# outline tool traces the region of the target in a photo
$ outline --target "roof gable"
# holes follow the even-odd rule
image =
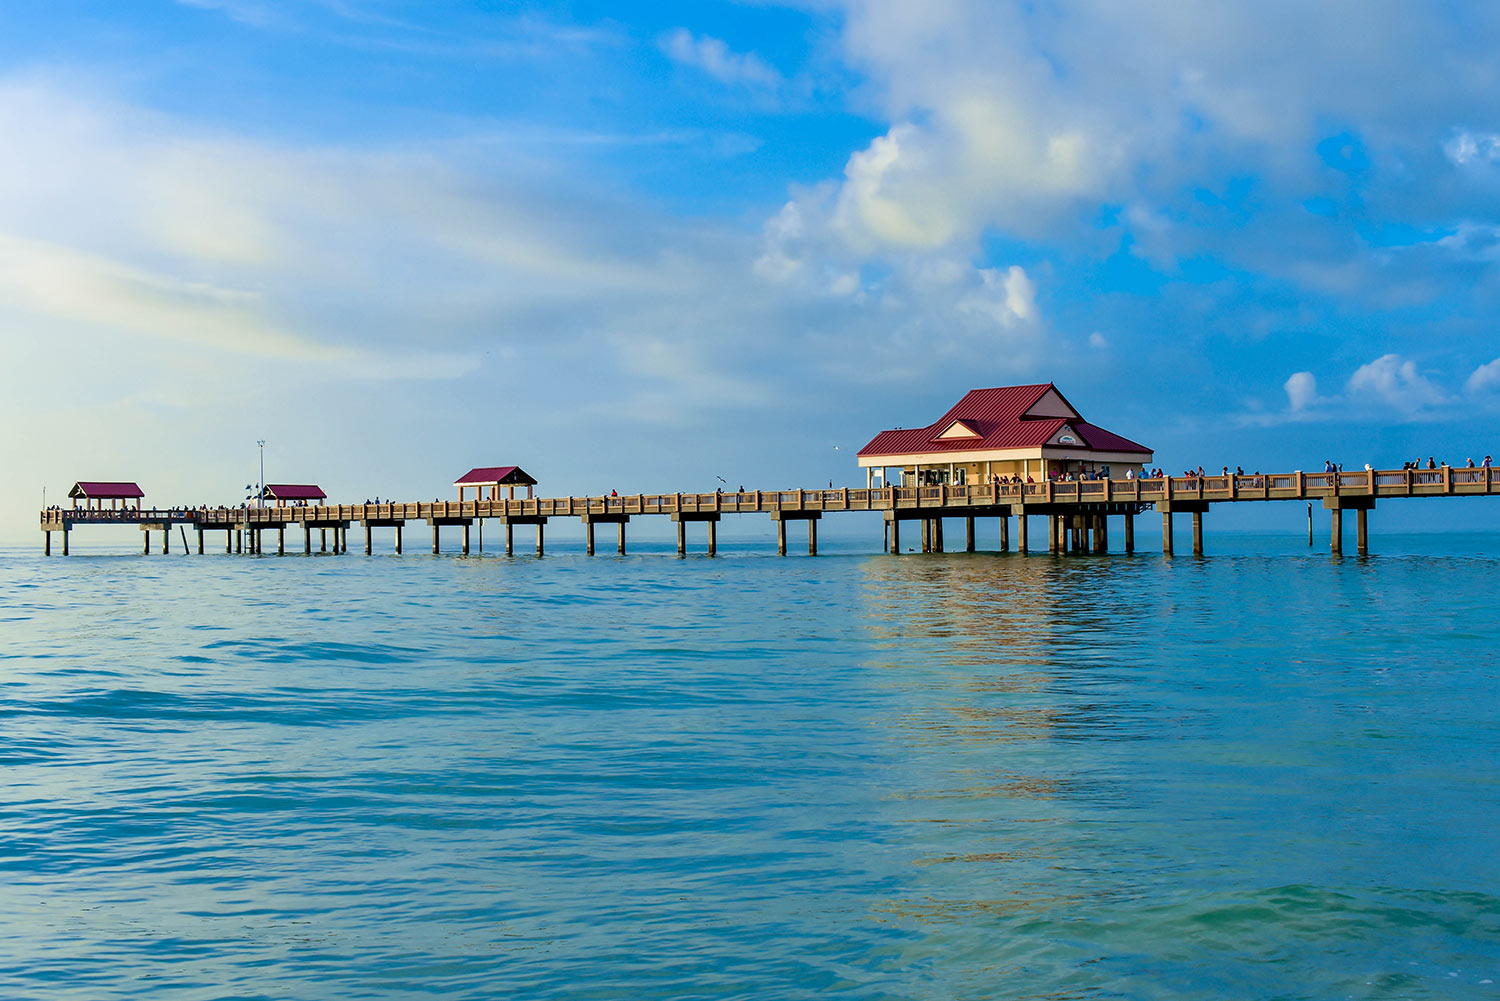
[[[953,421],[947,428],[934,438],[943,439],[966,438],[970,439],[983,437],[983,435],[970,424],[964,421]]]
[[[1054,386],[1049,385],[1041,396],[1020,415],[1024,418],[1063,418],[1075,420],[1081,419],[1081,415],[1064,399]]]
[[[326,499],[326,494],[318,485],[306,484],[267,484],[264,490],[264,496],[269,499],[294,500]]]

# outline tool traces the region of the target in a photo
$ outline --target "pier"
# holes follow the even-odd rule
[[[514,554],[516,525],[534,529],[536,555],[544,554],[544,531],[549,519],[578,518],[584,528],[588,555],[595,554],[594,525],[616,525],[619,554],[626,551],[626,528],[633,518],[663,517],[675,523],[678,554],[688,552],[688,525],[705,524],[707,553],[716,553],[718,521],[726,515],[767,515],[776,523],[778,555],[788,554],[788,522],[806,522],[809,555],[816,555],[818,523],[825,516],[845,512],[883,512],[885,551],[900,554],[902,524],[915,522],[922,552],[944,552],[944,521],[965,520],[964,551],[975,551],[978,519],[997,519],[999,551],[1011,550],[1010,518],[1014,517],[1017,552],[1106,553],[1111,521],[1119,518],[1125,552],[1135,551],[1135,517],[1153,508],[1162,518],[1162,552],[1175,553],[1175,515],[1191,515],[1191,552],[1204,554],[1204,519],[1214,504],[1318,501],[1331,515],[1330,551],[1343,552],[1343,512],[1355,513],[1357,553],[1369,552],[1369,514],[1380,500],[1500,494],[1500,480],[1489,467],[1440,469],[1113,479],[989,484],[521,498],[341,505],[274,505],[261,507],[53,508],[40,512],[45,554],[53,554],[53,533],[61,533],[60,554],[68,556],[70,532],[84,526],[134,524],[142,530],[143,552],[151,552],[154,535],[160,532],[162,553],[170,552],[174,527],[183,541],[194,532],[197,553],[205,553],[205,538],[223,532],[225,553],[262,553],[266,534],[275,533],[275,552],[285,554],[288,528],[298,532],[304,554],[313,553],[315,532],[318,552],[346,553],[350,528],[362,528],[364,552],[374,552],[376,530],[392,532],[394,552],[403,552],[403,529],[411,522],[430,526],[433,554],[441,551],[440,528],[461,528],[461,553],[470,553],[472,528],[487,521],[501,526],[506,554]],[[1034,547],[1029,527],[1033,518],[1042,518],[1042,545]]]

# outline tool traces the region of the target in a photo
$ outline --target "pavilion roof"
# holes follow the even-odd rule
[[[67,494],[71,498],[115,499],[136,499],[145,496],[142,490],[136,482],[120,481],[77,481]]]
[[[936,422],[923,428],[884,430],[859,451],[860,456],[904,455],[1027,448],[1045,446],[1065,428],[1071,428],[1080,442],[1069,447],[1077,451],[1126,452],[1150,455],[1152,449],[1083,420],[1052,383],[971,390]],[[1072,416],[1058,416],[1059,410]]]
[[[519,467],[513,466],[476,467],[455,481],[454,485],[459,486],[486,485],[536,485],[537,481]]]
[[[291,500],[315,500],[326,499],[326,494],[319,486],[311,484],[267,484],[264,489],[263,496],[268,499]]]

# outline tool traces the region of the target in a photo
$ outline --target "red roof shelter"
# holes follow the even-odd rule
[[[74,501],[73,508],[79,508],[78,500],[82,500],[84,509],[103,509],[103,501],[108,500],[112,509],[116,509],[123,500],[126,509],[131,506],[127,501],[136,500],[135,508],[140,509],[140,502],[144,495],[142,489],[135,482],[111,481],[77,481],[67,494]]]
[[[306,484],[267,484],[263,491],[263,499],[275,501],[279,504],[292,503],[306,504],[315,501],[321,504],[326,500],[326,494],[318,485]]]
[[[1153,459],[1148,447],[1087,422],[1051,383],[972,390],[937,421],[925,427],[882,431],[858,453],[859,466],[867,467],[872,484],[874,468],[895,467],[912,476],[917,484],[983,482],[994,476],[1038,479],[1111,467],[1112,472],[1139,467]]]
[[[538,482],[518,466],[499,466],[497,467],[476,467],[455,481],[460,503],[465,499],[465,491],[472,487],[475,491],[475,499],[500,499],[498,490],[502,487],[509,487],[509,496],[514,499],[516,486],[524,486],[528,489],[526,495],[529,499],[533,494],[532,489]],[[489,488],[489,498],[484,497],[484,488]]]

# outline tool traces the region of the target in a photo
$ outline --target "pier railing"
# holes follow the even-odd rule
[[[51,508],[41,512],[41,529],[52,532],[84,524],[182,524],[209,529],[333,525],[354,522],[457,521],[484,519],[743,513],[805,513],[933,508],[960,515],[963,509],[1054,505],[1141,504],[1187,500],[1218,502],[1309,500],[1345,495],[1380,497],[1432,497],[1500,493],[1500,480],[1490,468],[1443,468],[1369,471],[1286,473],[932,486],[578,496],[572,497],[334,505],[115,509]]]

